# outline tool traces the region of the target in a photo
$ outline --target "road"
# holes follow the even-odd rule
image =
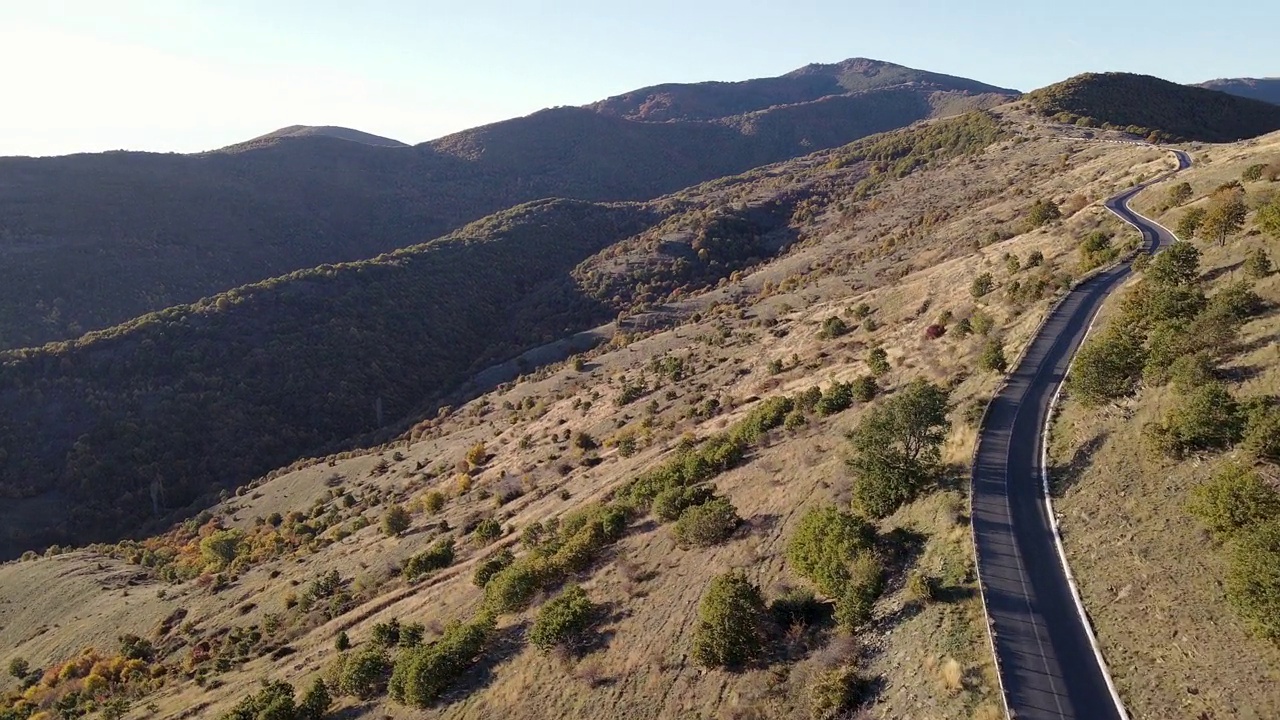
[[[1057,391],[1073,357],[1104,299],[1130,275],[1127,263],[1094,276],[1075,287],[1049,315],[1004,386],[993,399],[984,418],[975,457],[972,517],[979,572],[1007,709],[1016,720],[1128,720],[1111,687],[1107,671],[1073,591],[1046,500],[1042,478],[1043,432]],[[1154,251],[1174,241],[1171,233],[1129,209],[1127,203],[1138,191],[1166,175],[1125,191],[1105,202],[1107,208],[1141,230],[1147,251]],[[1175,150],[1180,170],[1191,164],[1186,154]]]

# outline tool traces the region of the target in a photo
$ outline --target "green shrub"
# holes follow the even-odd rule
[[[1280,639],[1280,519],[1273,518],[1241,534],[1231,546],[1226,586],[1228,599],[1258,635],[1275,641]]]
[[[1206,213],[1205,208],[1196,206],[1188,209],[1180,218],[1176,228],[1176,235],[1180,240],[1189,242],[1200,228],[1204,221]]]
[[[994,328],[994,319],[987,312],[980,310],[975,310],[970,317],[970,321],[973,331],[978,334],[985,336]]]
[[[408,530],[411,524],[411,518],[409,513],[402,505],[394,504],[387,510],[382,519],[381,529],[384,535],[391,537],[397,536]]]
[[[1273,270],[1272,262],[1265,250],[1261,247],[1254,247],[1247,253],[1244,268],[1246,275],[1251,278],[1256,279],[1264,278],[1270,275]]]
[[[848,325],[838,316],[831,316],[824,320],[817,336],[822,339],[832,339],[848,333],[849,329]]]
[[[1038,250],[1033,250],[1028,256],[1025,266],[1027,268],[1032,268],[1041,266],[1044,261],[1044,257],[1042,251]]]
[[[268,682],[264,681],[260,692],[245,697],[229,711],[220,716],[220,720],[294,720],[297,716],[294,698],[294,689],[291,684],[281,681]]]
[[[591,627],[598,613],[598,607],[591,602],[584,590],[578,586],[574,585],[566,588],[559,596],[542,606],[528,636],[530,643],[543,652],[548,651],[558,646],[572,646],[580,642],[584,633]]]
[[[833,382],[823,393],[815,407],[817,414],[825,416],[832,415],[851,407],[853,400],[853,394],[851,384],[842,382]]]
[[[700,604],[698,624],[695,628],[691,655],[695,663],[704,667],[737,667],[753,661],[762,651],[765,638],[763,628],[765,609],[759,588],[750,582],[742,571],[732,571],[714,578]]]
[[[870,371],[873,376],[878,377],[888,373],[891,369],[888,360],[887,352],[881,347],[877,346],[872,348],[868,351],[867,364]]]
[[[936,579],[919,570],[915,570],[909,574],[906,584],[906,591],[909,598],[917,602],[926,603],[936,599],[938,589]]]
[[[1242,444],[1254,457],[1274,463],[1280,463],[1280,407],[1265,401],[1253,400],[1245,408],[1245,427],[1243,433]]]
[[[1051,200],[1045,199],[1041,199],[1035,201],[1029,209],[1027,213],[1027,223],[1029,227],[1033,229],[1038,228],[1048,223],[1061,218],[1061,212],[1059,206]]]
[[[1198,280],[1199,272],[1200,251],[1189,242],[1177,242],[1155,256],[1146,275],[1149,280],[1156,285],[1187,286],[1193,285]]]
[[[340,631],[335,638],[335,649],[340,652],[343,652],[351,648],[351,643],[348,634],[344,631]]]
[[[1183,396],[1178,404],[1169,411],[1164,422],[1152,430],[1152,439],[1156,447],[1171,457],[1184,457],[1188,452],[1200,450],[1220,450],[1228,448],[1242,438],[1244,426],[1244,417],[1238,404],[1222,383],[1214,381],[1204,385]]]
[[[978,359],[978,365],[981,370],[1003,373],[1008,369],[1008,362],[1004,355],[1002,343],[998,340],[992,339],[984,346],[983,350]]]
[[[1182,182],[1168,189],[1167,204],[1172,207],[1180,206],[1186,203],[1194,195],[1193,190],[1188,182]]]
[[[680,486],[669,488],[659,493],[654,499],[651,509],[654,515],[664,522],[673,522],[679,519],[687,508],[706,503],[714,497],[715,487],[707,484],[692,486]]]
[[[1255,182],[1261,180],[1264,173],[1269,167],[1268,163],[1256,163],[1248,166],[1242,173],[1242,180],[1245,182]]]
[[[809,509],[801,518],[787,545],[786,554],[788,562],[793,571],[810,581],[826,596],[836,598],[841,595],[850,577],[849,559],[869,548],[874,540],[875,534],[874,528],[862,518],[839,510],[833,505]]]
[[[853,717],[852,712],[856,710],[861,703],[869,685],[866,679],[860,676],[855,667],[850,665],[843,665],[832,669],[821,671],[815,675],[807,690],[809,713],[810,720],[837,720],[841,718]]]
[[[514,561],[514,556],[509,548],[504,548],[490,555],[479,562],[473,574],[473,584],[481,588],[485,587],[494,576],[511,565]]]
[[[526,556],[490,577],[484,588],[484,606],[494,614],[516,612],[524,609],[540,589],[548,570],[547,564],[537,558]]]
[[[717,497],[705,503],[687,508],[675,523],[673,530],[675,536],[680,545],[696,547],[706,547],[717,544],[729,538],[741,523],[741,519],[728,499],[723,497]]]
[[[455,556],[455,544],[453,538],[443,538],[432,545],[426,550],[407,559],[404,563],[403,572],[407,579],[411,581],[423,576],[447,567],[453,563]]]
[[[473,664],[483,651],[494,628],[492,616],[482,615],[468,624],[452,623],[444,632],[440,639],[433,643],[404,651],[397,659],[392,671],[388,689],[393,700],[418,708],[428,708]]]
[[[980,298],[990,293],[994,288],[994,281],[992,275],[988,272],[984,272],[973,279],[970,289],[971,295],[975,298]]]
[[[1127,328],[1117,325],[1112,325],[1085,343],[1076,356],[1067,380],[1067,387],[1071,395],[1087,406],[1097,406],[1127,396],[1135,390],[1145,363],[1145,349],[1138,335]]]
[[[855,379],[851,385],[851,391],[854,400],[863,403],[867,403],[873,400],[879,392],[879,387],[874,377],[869,375],[863,375]]]
[[[338,689],[342,694],[367,700],[381,693],[386,685],[388,675],[391,669],[391,663],[382,647],[375,645],[367,645],[354,653],[343,658],[338,676]]]
[[[1149,268],[1151,261],[1151,255],[1145,251],[1141,251],[1136,253],[1131,263],[1131,267],[1134,272],[1141,273]]]
[[[424,512],[430,515],[434,515],[440,512],[443,508],[445,504],[445,498],[443,494],[436,490],[428,491],[422,498],[421,503]]]
[[[317,677],[304,695],[301,703],[297,708],[296,720],[322,720],[326,715],[332,703],[332,699],[323,679]]]
[[[850,436],[856,454],[849,464],[856,474],[853,488],[854,502],[858,510],[872,517],[883,517],[911,498],[940,475],[941,459],[940,449],[949,425],[946,418],[949,408],[947,390],[918,378],[879,406],[872,406]]]
[[[1273,488],[1253,470],[1236,465],[1228,465],[1218,472],[1214,477],[1192,489],[1187,509],[1194,515],[1211,531],[1218,534],[1228,535],[1262,522],[1280,517],[1280,492]]]
[[[870,550],[863,550],[854,555],[849,564],[849,579],[844,585],[842,592],[836,599],[835,617],[838,624],[851,631],[871,620],[875,602],[884,589],[884,570],[880,561]]]
[[[490,517],[479,522],[472,533],[472,538],[474,543],[480,546],[486,545],[503,536],[503,527],[499,521]]]

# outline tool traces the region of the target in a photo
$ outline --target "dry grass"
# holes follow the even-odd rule
[[[1107,659],[1126,704],[1134,718],[1280,718],[1280,648],[1251,636],[1227,603],[1223,594],[1224,552],[1184,510],[1189,490],[1236,456],[1232,453],[1175,463],[1153,460],[1138,451],[1142,424],[1161,417],[1175,400],[1169,388],[1145,389],[1137,399],[1113,408],[1088,413],[1069,401],[1055,427],[1051,447],[1054,465],[1070,469],[1056,503],[1070,560]],[[1241,351],[1226,362],[1227,371],[1237,371],[1231,389],[1237,396],[1280,395],[1280,315],[1273,310],[1243,327]],[[1253,142],[1249,148],[1222,145],[1195,154],[1204,165],[1184,174],[1199,194],[1239,175],[1252,158],[1280,155],[1280,134]],[[1220,275],[1217,284],[1240,278],[1237,264],[1247,247],[1263,242],[1275,258],[1280,252],[1276,240],[1247,235],[1222,248],[1201,246],[1203,269]],[[1272,303],[1280,303],[1280,274],[1258,282],[1257,291]],[[1163,201],[1164,191],[1159,187],[1143,195],[1148,207]],[[1176,210],[1163,220],[1177,218]]]
[[[321,550],[255,567],[217,596],[188,583],[166,589],[168,600],[157,600],[158,584],[129,589],[132,600],[98,591],[94,565],[121,566],[86,553],[0,568],[0,662],[21,654],[40,664],[55,661],[84,644],[110,644],[118,631],[145,634],[176,607],[185,607],[203,628],[244,626],[281,610],[284,591],[331,569],[376,587],[376,598],[327,623],[298,631],[287,660],[256,659],[222,676],[223,686],[206,690],[187,684],[173,684],[152,697],[166,719],[205,702],[211,715],[227,707],[261,676],[303,682],[330,662],[339,629],[362,643],[373,623],[398,617],[427,623],[433,636],[448,620],[470,615],[481,595],[470,581],[475,562],[515,536],[480,550],[463,541],[456,564],[415,588],[389,578],[389,570],[437,539],[441,520],[455,528],[491,513],[516,530],[600,498],[669,452],[682,433],[708,434],[740,417],[744,400],[863,375],[866,350],[874,342],[887,348],[893,369],[882,381],[889,391],[918,375],[949,383],[960,406],[989,396],[1000,378],[971,371],[982,338],[925,340],[922,330],[946,309],[963,318],[979,306],[992,315],[1012,360],[1038,323],[1049,298],[1015,312],[997,292],[976,303],[967,290],[972,277],[985,270],[1007,283],[1003,255],[1042,251],[1048,264],[1074,268],[1078,237],[1109,219],[1092,205],[1061,224],[972,251],[973,241],[997,226],[1013,226],[1032,199],[1080,193],[1092,202],[1169,162],[1166,155],[1148,149],[1081,141],[1050,135],[957,161],[890,186],[883,205],[852,224],[836,224],[758,271],[687,303],[707,317],[596,354],[582,373],[563,368],[533,376],[456,409],[438,433],[414,443],[383,447],[367,455],[287,473],[216,509],[231,525],[247,526],[266,514],[307,508],[336,482],[354,493],[385,493],[387,502],[406,502],[435,487],[451,498],[435,517],[416,515],[404,536],[385,539],[375,525],[385,506],[365,511],[375,523]],[[723,545],[694,552],[677,547],[668,528],[639,525],[581,582],[593,599],[611,607],[601,647],[572,664],[517,646],[469,681],[471,688],[422,714],[384,702],[349,709],[352,717],[544,718],[549,717],[798,717],[806,712],[804,689],[815,672],[851,662],[882,683],[872,714],[887,718],[981,717],[999,704],[974,577],[963,491],[941,490],[886,518],[881,531],[898,529],[920,538],[912,566],[939,580],[939,602],[914,603],[902,577],[894,576],[869,628],[855,639],[823,633],[789,643],[801,654],[795,662],[733,673],[700,671],[688,661],[688,644],[700,598],[712,574],[744,567],[769,595],[798,581],[786,569],[784,545],[799,514],[814,504],[848,499],[843,436],[860,418],[857,408],[794,432],[775,432],[745,465],[716,479],[749,525]],[[611,403],[620,373],[632,375],[664,352],[690,358],[692,375],[620,410]],[[950,213],[885,257],[820,274],[890,232],[943,206]],[[638,434],[638,453],[626,459],[609,447],[599,452],[600,463],[587,468],[563,437],[567,429],[606,439],[624,428]],[[864,301],[882,327],[823,342],[815,334],[822,320]],[[452,468],[481,440],[494,457],[458,489]],[[969,459],[975,434],[958,424],[946,447],[946,460],[962,467]],[[719,397],[724,413],[705,421],[686,412],[703,397]],[[487,494],[510,484],[526,491],[498,508]],[[796,288],[759,297],[762,286],[797,276]],[[795,356],[802,365],[771,376],[767,362]],[[743,295],[753,299],[717,316],[711,304]],[[733,333],[723,345],[706,342],[721,322]],[[938,683],[920,678],[919,667],[938,662]],[[416,464],[446,467],[439,479],[427,479]],[[525,618],[505,618],[500,631],[512,633]],[[659,402],[652,422],[645,422],[649,400]],[[539,412],[506,411],[527,401]],[[36,619],[51,606],[59,620]],[[251,599],[257,605],[242,616],[237,609]],[[385,473],[373,472],[380,459],[390,465]]]

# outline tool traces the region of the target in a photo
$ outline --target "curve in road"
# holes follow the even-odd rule
[[[973,472],[972,521],[980,581],[1007,712],[1018,720],[1129,720],[1115,691],[1061,551],[1044,481],[1043,452],[1044,432],[1056,395],[1073,358],[1101,304],[1130,274],[1128,262],[1101,272],[1078,285],[1052,309],[1006,382],[990,403],[981,428]],[[1142,232],[1145,250],[1153,253],[1176,240],[1167,229],[1129,209],[1128,201],[1141,190],[1191,165],[1187,154],[1175,150],[1179,168],[1108,199],[1104,206]]]

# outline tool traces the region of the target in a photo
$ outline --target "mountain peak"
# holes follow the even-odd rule
[[[338,126],[326,126],[290,125],[240,143],[235,144],[222,149],[245,149],[271,143],[286,138],[315,137],[325,137],[343,140],[376,147],[408,147],[407,143],[349,128]]]

